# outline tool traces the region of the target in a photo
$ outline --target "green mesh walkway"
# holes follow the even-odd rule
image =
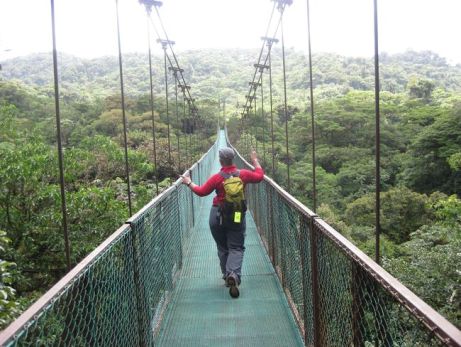
[[[303,346],[302,339],[276,275],[258,235],[253,219],[248,212],[247,217],[247,234],[245,244],[246,248],[242,272],[242,284],[240,288],[240,296],[237,300],[231,298],[221,276],[216,248],[209,229],[208,219],[214,193],[204,199],[200,214],[200,218],[192,234],[189,247],[184,259],[184,263],[176,289],[169,304],[156,341],[156,345],[165,346]],[[220,167],[217,159],[213,172],[217,172]],[[225,145],[225,138],[221,136],[220,148]]]

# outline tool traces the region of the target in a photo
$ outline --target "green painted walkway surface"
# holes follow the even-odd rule
[[[302,346],[302,340],[280,284],[259,237],[251,214],[247,212],[247,232],[245,244],[246,248],[242,272],[242,280],[239,299],[232,299],[221,277],[216,247],[208,226],[208,219],[214,193],[204,198],[199,220],[192,234],[181,274],[162,323],[156,345],[165,346]],[[213,173],[218,172],[220,168],[217,158]],[[220,147],[225,146],[224,136],[220,136]]]

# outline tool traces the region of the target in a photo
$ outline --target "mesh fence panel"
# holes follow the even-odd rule
[[[249,203],[249,208],[255,220],[257,227],[280,279],[305,340],[306,346],[459,346],[461,339],[446,337],[445,332],[450,323],[445,321],[440,325],[434,325],[430,317],[422,315],[417,306],[402,299],[402,295],[396,291],[389,281],[380,276],[384,269],[371,270],[361,262],[359,257],[347,245],[331,232],[332,228],[290,196],[271,180],[267,178],[258,185],[249,185],[246,192]],[[239,154],[236,159],[236,166],[250,168]],[[459,336],[459,331],[453,335]]]
[[[5,345],[12,346],[85,346],[106,345],[108,341],[113,341],[113,345],[125,346],[138,344],[138,337],[135,296],[134,272],[131,229],[126,225],[119,237],[101,253],[97,259],[79,274],[73,278],[48,302],[46,306],[29,320],[23,326]]]
[[[401,303],[384,283],[374,276],[352,258],[332,240],[320,223],[314,222],[318,260],[319,284],[320,325],[321,329],[319,333],[320,339],[325,346],[351,345],[406,346],[439,346],[446,345],[431,330],[426,327],[418,317]]]
[[[154,335],[158,329],[166,306],[170,299],[190,237],[190,232],[199,213],[200,200],[184,185],[176,183],[153,200],[140,211],[82,262],[0,335],[0,344],[7,346],[152,346],[154,342]],[[189,171],[195,182],[202,184],[210,174],[211,166],[216,157],[217,143]]]

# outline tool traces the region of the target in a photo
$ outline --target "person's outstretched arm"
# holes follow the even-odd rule
[[[253,165],[255,169],[254,171],[246,170],[241,170],[241,177],[244,182],[249,183],[257,183],[263,180],[264,176],[264,171],[261,166],[258,160],[257,153],[253,150],[250,155],[251,160]]]
[[[204,196],[208,195],[215,190],[216,186],[216,175],[211,176],[202,186],[200,186],[192,182],[191,178],[189,176],[185,176],[181,175],[182,181],[181,183],[187,185],[193,192],[199,196]]]

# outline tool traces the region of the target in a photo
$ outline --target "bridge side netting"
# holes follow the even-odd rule
[[[434,311],[321,219],[295,199],[269,178],[265,177],[264,181],[256,185],[248,185],[246,194],[249,207],[269,256],[279,277],[299,326],[304,336],[306,345],[341,346],[441,346],[454,341],[447,338],[445,329],[449,324],[446,320],[440,326],[429,316],[439,315]],[[253,168],[238,154],[235,164],[242,168]],[[428,309],[420,310],[422,304]]]
[[[153,345],[153,335],[158,327],[176,281],[188,243],[190,234],[199,213],[200,198],[196,196],[186,187],[178,181],[149,203],[80,263],[6,329],[0,334],[0,345],[11,346],[128,346]],[[213,163],[217,157],[217,141],[204,156],[191,168],[190,173],[196,183],[203,183],[209,175]]]

